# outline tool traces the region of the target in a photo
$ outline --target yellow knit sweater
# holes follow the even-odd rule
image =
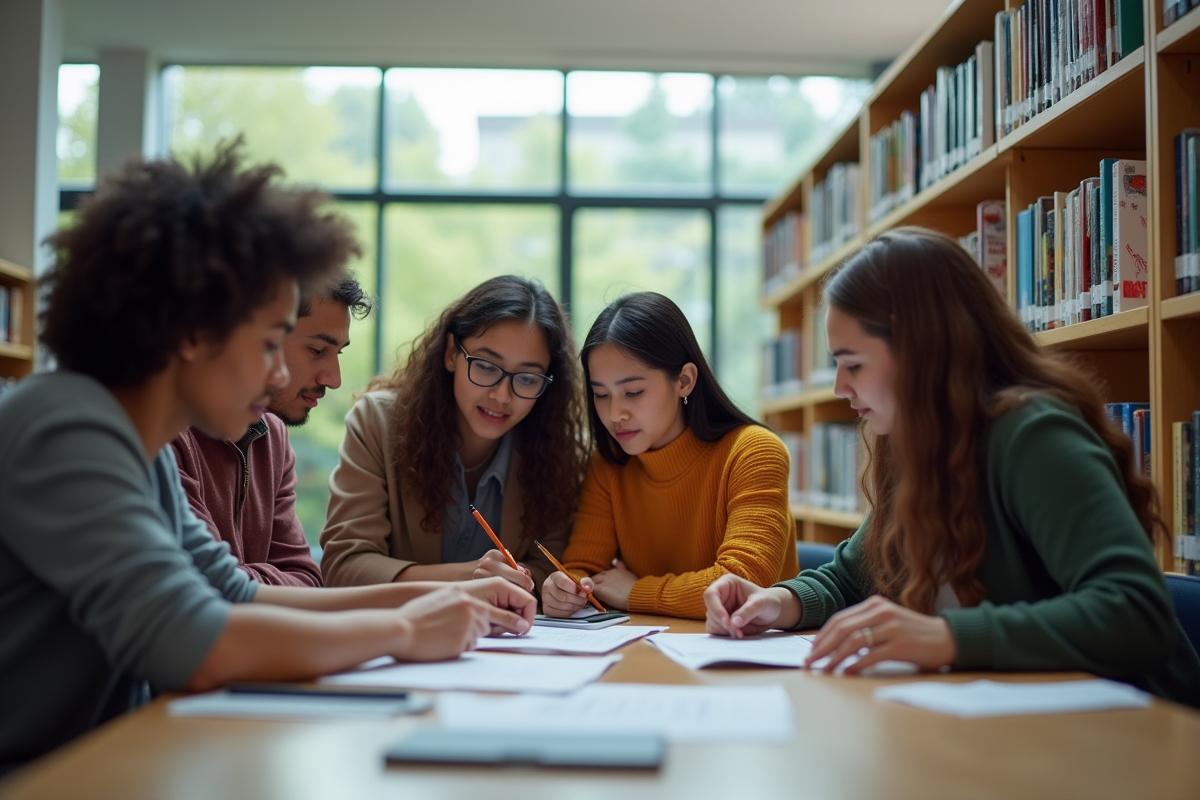
[[[618,554],[638,579],[630,593],[628,611],[704,619],[703,591],[716,579],[729,572],[765,587],[798,574],[795,523],[789,508],[788,486],[789,456],[781,440],[765,428],[747,424],[713,443],[700,442],[689,429],[665,447],[633,457],[622,467],[594,455],[585,480],[571,538],[563,558],[564,566],[580,577],[605,571]]]

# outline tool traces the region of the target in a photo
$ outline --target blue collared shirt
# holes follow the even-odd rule
[[[495,546],[470,512],[465,473],[461,461],[456,454],[451,500],[445,511],[442,521],[441,557],[443,563],[455,563],[477,560]],[[501,516],[505,484],[512,452],[512,432],[503,436],[491,461],[480,477],[473,503],[497,535],[501,536]]]

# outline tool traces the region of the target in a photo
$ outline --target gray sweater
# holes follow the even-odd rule
[[[191,512],[169,446],[148,463],[138,433],[113,395],[97,381],[79,374],[58,372],[31,376],[0,400],[0,766],[31,760],[85,732],[138,700],[143,680],[163,690],[182,690],[224,630],[230,603],[252,601],[257,587],[238,567],[226,544],[217,542]]]

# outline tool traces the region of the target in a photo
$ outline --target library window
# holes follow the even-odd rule
[[[795,178],[798,171],[858,109],[871,85],[863,80],[817,77],[751,77],[702,74],[588,71],[173,65],[163,71],[163,110],[168,149],[180,155],[211,151],[218,142],[243,134],[250,158],[279,162],[289,181],[316,185],[330,193],[355,226],[365,254],[351,266],[369,294],[379,298],[378,313],[352,327],[352,343],[343,356],[343,386],[327,395],[305,426],[290,431],[297,460],[298,515],[313,544],[324,523],[327,483],[344,432],[343,417],[374,375],[390,371],[408,355],[412,342],[449,301],[490,276],[515,272],[540,279],[555,296],[569,303],[579,339],[605,304],[624,291],[655,290],[671,296],[684,310],[726,390],[749,413],[758,415],[757,372],[761,344],[775,328],[773,315],[759,309],[761,203]],[[65,209],[94,186],[98,67],[72,64],[61,73],[59,157]]]

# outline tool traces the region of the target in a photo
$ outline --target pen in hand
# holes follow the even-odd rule
[[[503,555],[509,565],[515,570],[521,572],[520,568],[511,554],[506,548],[487,522],[473,504],[469,504],[469,509],[473,515],[493,542],[495,546]]]
[[[570,572],[542,545],[536,540],[533,542],[558,570],[570,578],[578,586],[582,588],[581,582],[575,575]],[[599,611],[603,613],[607,613],[607,609],[597,601],[592,593],[588,592],[586,596],[589,602]]]

